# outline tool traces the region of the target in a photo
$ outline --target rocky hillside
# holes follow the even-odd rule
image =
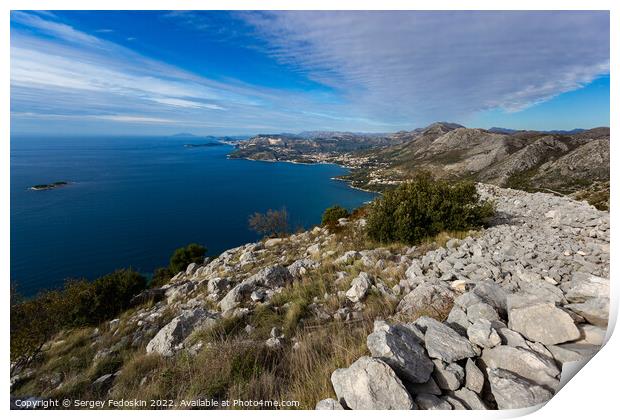
[[[270,161],[317,162],[332,162],[352,168],[352,172],[342,178],[356,187],[379,191],[408,179],[417,171],[424,170],[431,172],[436,178],[453,179],[467,179],[530,191],[550,191],[561,194],[575,194],[598,187],[593,193],[598,197],[591,202],[601,209],[608,209],[607,183],[610,177],[609,164],[609,128],[604,127],[587,130],[576,130],[568,132],[548,132],[474,129],[451,123],[439,122],[424,128],[390,134],[372,134],[309,132],[296,135],[260,135],[237,144],[237,149],[231,153],[231,157]]]
[[[241,246],[200,265],[192,264],[163,287],[146,291],[134,299],[135,308],[99,327],[66,331],[46,345],[40,358],[12,379],[12,397],[174,399],[174,408],[203,407],[211,400],[298,401],[297,408],[342,409],[498,409],[525,407],[548,401],[559,386],[562,364],[589,356],[600,348],[606,331],[609,306],[609,214],[582,202],[543,193],[529,193],[479,184],[480,196],[496,200],[497,214],[490,227],[482,231],[442,237],[416,247],[397,246],[379,247],[363,237],[364,218],[341,219],[336,230],[322,228]]]
[[[548,189],[565,194],[576,192],[596,182],[609,181],[609,128],[598,128],[571,134],[519,131],[510,134],[438,123],[425,129],[394,134],[403,142],[399,145],[363,152],[369,163],[354,171],[349,177],[358,187],[379,188],[383,185],[406,179],[415,171],[426,170],[440,178],[457,179],[473,179],[482,182],[528,190]]]

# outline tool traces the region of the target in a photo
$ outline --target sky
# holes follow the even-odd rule
[[[391,132],[422,127],[436,121],[457,122],[470,127],[499,127],[536,130],[586,128],[609,125],[609,13],[605,11],[518,11],[514,12],[450,11],[305,11],[217,11],[12,11],[11,16],[11,134],[62,135],[167,135],[185,131],[199,135],[231,135],[318,130],[365,132]]]

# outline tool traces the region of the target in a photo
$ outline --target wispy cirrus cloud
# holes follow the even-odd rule
[[[364,112],[415,119],[438,118],[439,114],[449,118],[458,118],[477,111],[498,108],[515,112],[586,85],[599,76],[609,73],[609,13],[584,11],[525,12],[427,12],[409,11],[387,12],[242,12],[238,16],[256,29],[257,34],[267,42],[267,52],[276,59],[313,79],[338,89]]]
[[[11,107],[14,120],[61,119],[119,124],[205,127],[235,133],[256,129],[272,131],[300,131],[306,129],[329,129],[363,131],[388,131],[413,128],[437,120],[462,120],[473,114],[492,109],[517,112],[584,86],[601,75],[609,74],[609,13],[597,12],[348,12],[178,12],[159,15],[160,30],[171,30],[173,22],[203,33],[204,37],[188,37],[178,41],[192,43],[192,53],[201,54],[201,39],[218,40],[218,53],[227,54],[227,45],[253,50],[290,72],[326,87],[320,92],[298,86],[280,86],[271,80],[247,82],[219,74],[217,80],[147,56],[99,36],[111,32],[103,25],[87,34],[50,12],[11,12]],[[115,39],[129,39],[118,29],[114,29]]]

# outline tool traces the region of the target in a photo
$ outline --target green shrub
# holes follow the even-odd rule
[[[189,264],[194,263],[203,263],[207,249],[203,246],[195,243],[192,243],[184,247],[179,248],[175,251],[170,259],[169,268],[175,274],[186,269]]]
[[[417,174],[410,182],[402,184],[395,189],[387,192],[371,204],[368,211],[366,231],[370,238],[383,243],[392,242],[401,242],[409,244],[415,244],[442,231],[459,231],[471,229],[483,225],[486,218],[492,215],[494,211],[493,203],[486,201],[481,202],[473,182],[464,182],[450,183],[446,181],[436,181],[427,173]]]
[[[340,218],[347,218],[351,215],[348,210],[340,206],[336,205],[328,208],[325,210],[322,216],[322,225],[331,226],[336,225]]]
[[[141,292],[146,286],[146,278],[131,269],[122,269],[99,278],[92,282],[84,280],[72,280],[67,282],[62,290],[43,292],[31,299],[23,300],[16,295],[12,296],[11,309],[11,360],[17,362],[16,366],[27,365],[40,352],[42,345],[64,328],[92,325],[97,325],[102,321],[111,319],[130,307],[131,298]]]
[[[155,288],[163,286],[168,283],[175,273],[173,273],[169,267],[161,267],[155,269],[153,273],[152,278],[149,284],[150,287]]]

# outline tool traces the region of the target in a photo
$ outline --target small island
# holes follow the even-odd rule
[[[208,147],[221,146],[222,144],[223,143],[210,142],[209,143],[195,144],[184,144],[184,147],[189,148]]]
[[[67,181],[57,181],[49,184],[38,184],[30,187],[29,189],[31,190],[38,191],[55,189],[69,184],[68,183]]]

